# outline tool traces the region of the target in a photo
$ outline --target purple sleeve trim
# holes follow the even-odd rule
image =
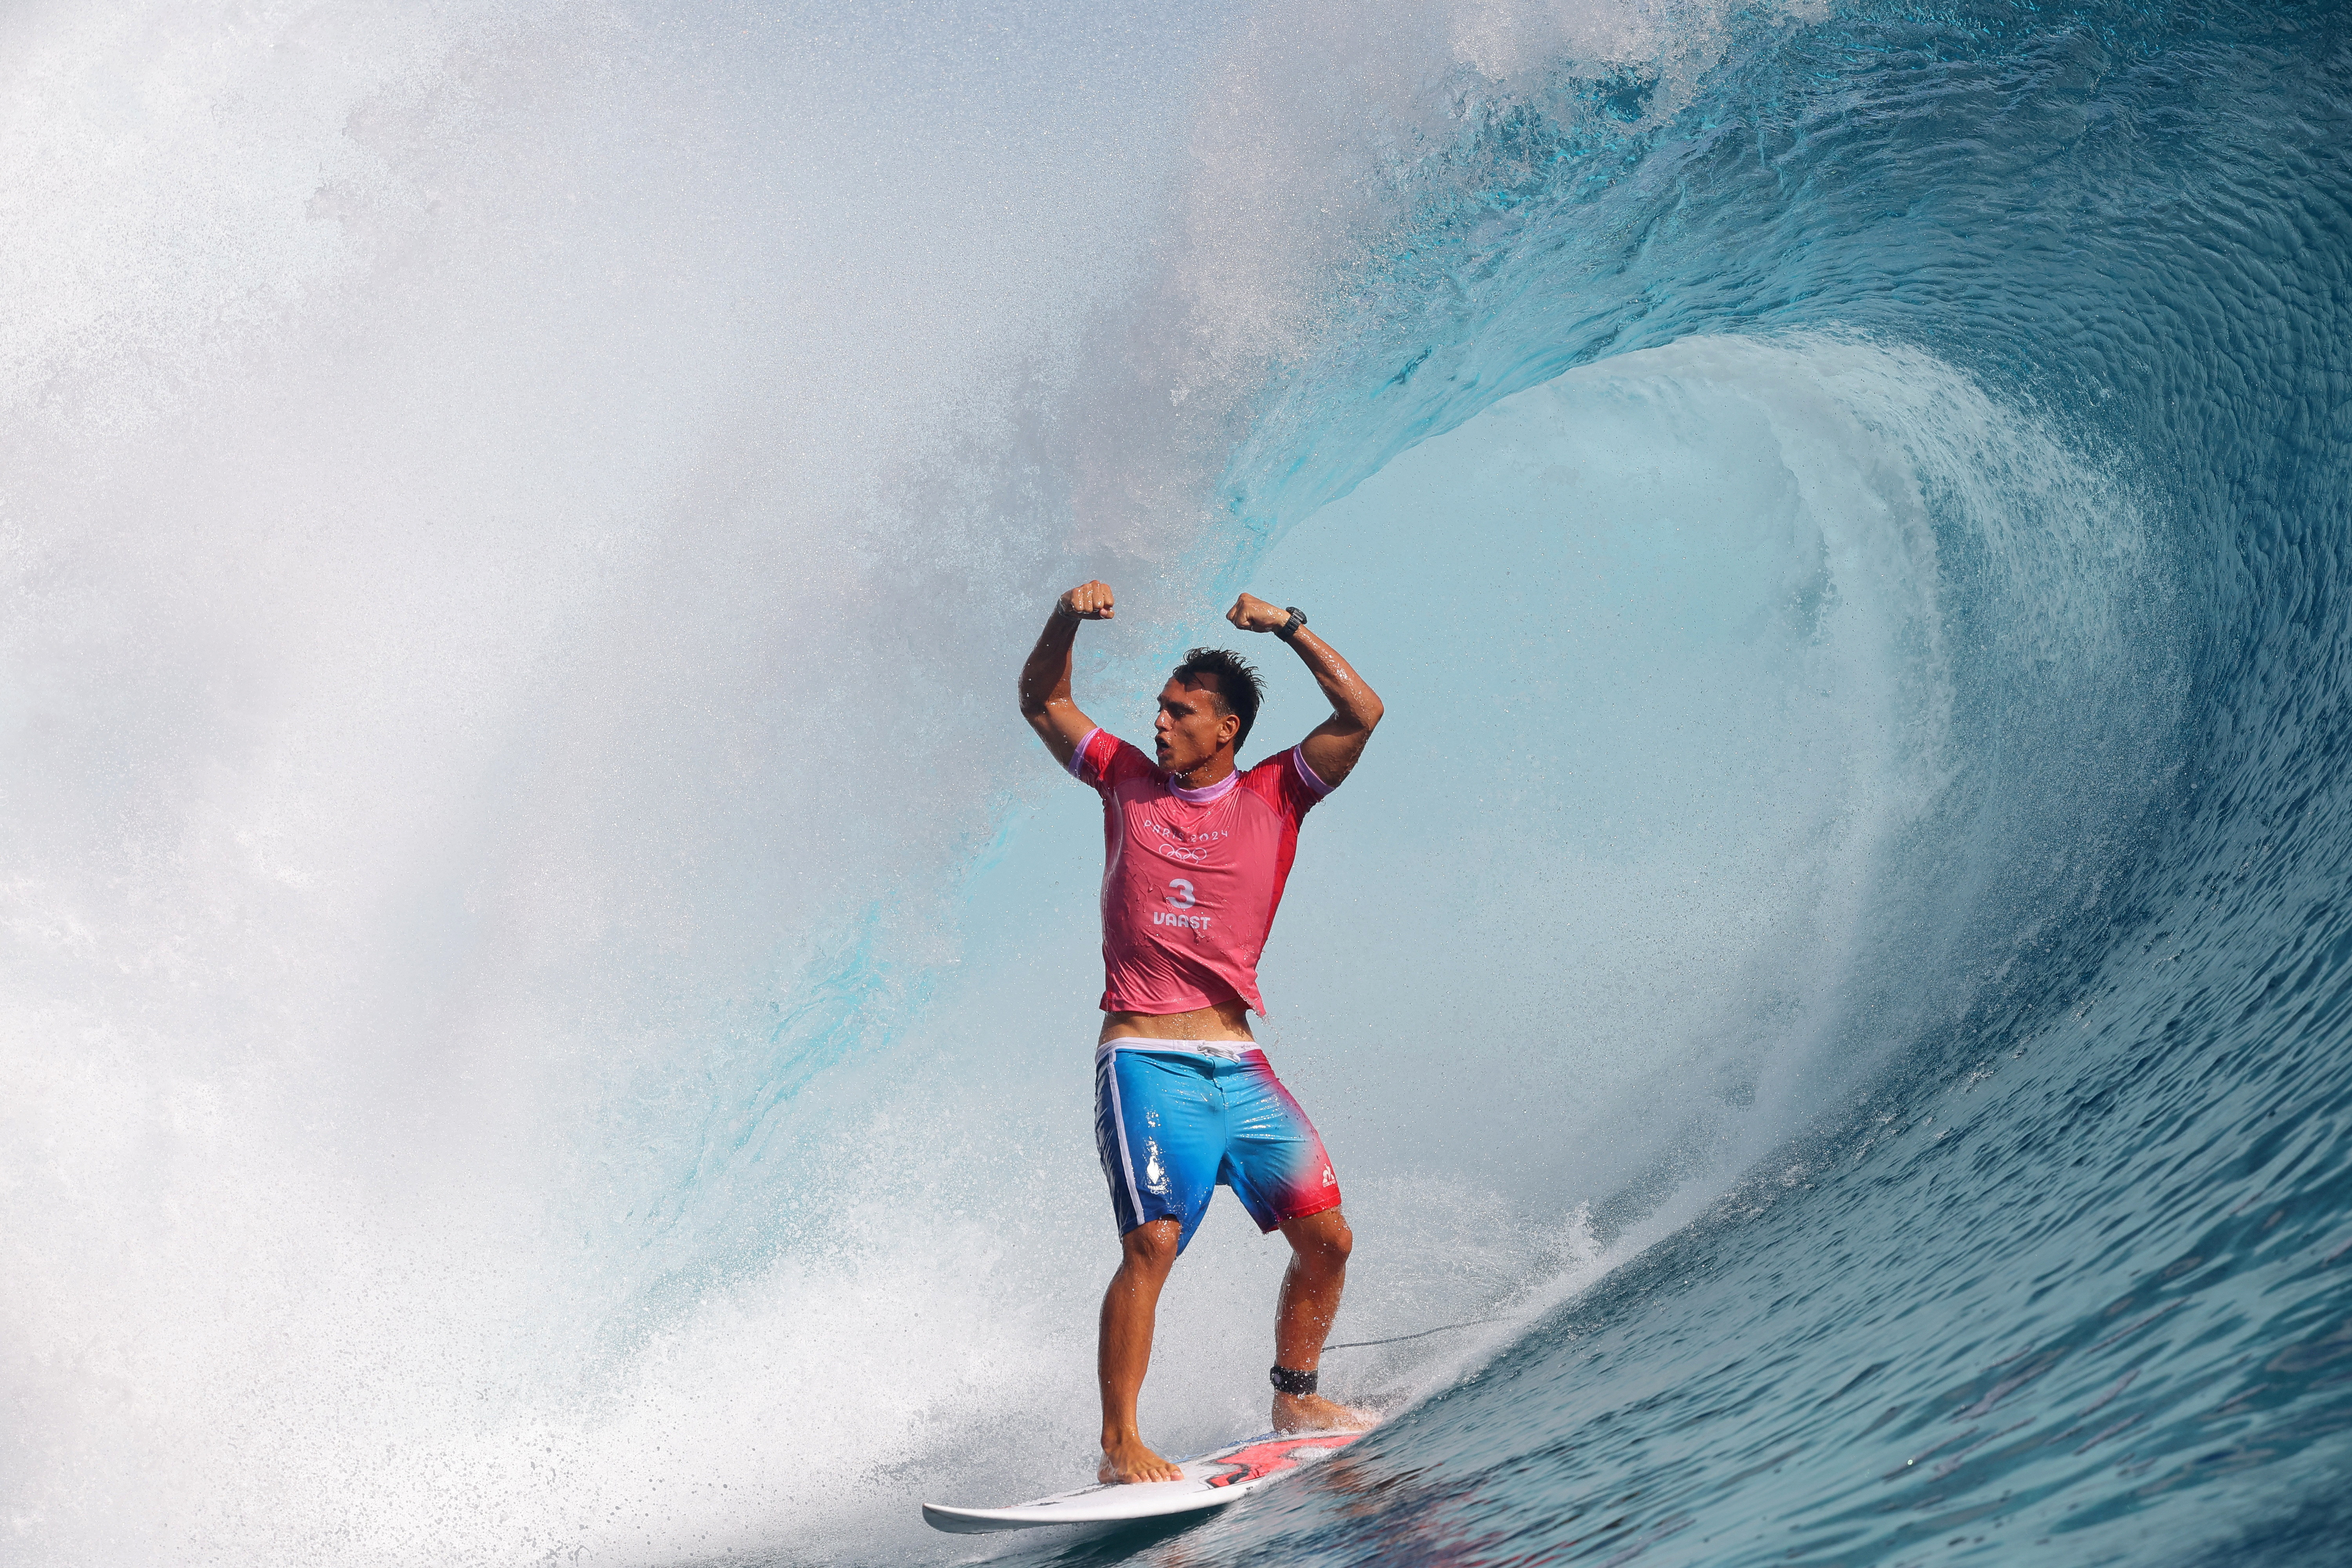
[[[1326,784],[1315,773],[1304,758],[1303,744],[1293,748],[1291,755],[1293,763],[1301,779],[1315,795],[1318,798],[1328,795],[1333,786]]]
[[[1082,783],[1086,783],[1083,770],[1087,752],[1095,739],[1104,732],[1098,726],[1090,731],[1074,752],[1066,768],[1073,777]]]

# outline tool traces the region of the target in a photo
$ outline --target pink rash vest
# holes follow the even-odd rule
[[[1255,971],[1295,856],[1298,826],[1306,812],[1329,791],[1296,747],[1200,790],[1181,788],[1139,750],[1097,727],[1081,744],[1069,763],[1072,775],[1095,787],[1105,802],[1106,862],[1100,901],[1107,981],[1101,1009],[1158,1015],[1189,1011],[1236,998],[1264,1015]]]

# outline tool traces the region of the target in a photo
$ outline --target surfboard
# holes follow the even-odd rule
[[[1009,1507],[970,1509],[924,1502],[922,1516],[933,1528],[949,1532],[977,1533],[1061,1525],[1099,1524],[1161,1518],[1223,1507],[1271,1480],[1325,1458],[1364,1435],[1351,1432],[1284,1435],[1266,1433],[1181,1464],[1182,1480],[1129,1484],[1098,1484]]]

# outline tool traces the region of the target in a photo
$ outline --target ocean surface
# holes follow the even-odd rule
[[[1234,4],[328,7],[257,3],[20,7],[0,27],[8,317],[0,335],[0,1555],[34,1564],[2336,1564],[2352,1531],[2352,10],[2327,5]],[[1358,774],[1312,815],[1265,966],[1265,1045],[1331,1149],[1359,1242],[1325,1387],[1390,1413],[1344,1456],[1208,1519],[1084,1539],[934,1535],[918,1501],[1001,1502],[1080,1484],[1092,1469],[1094,1308],[1117,1251],[1090,1140],[1097,814],[1020,725],[1012,679],[1055,592],[1099,574],[1122,613],[1082,634],[1081,705],[1134,738],[1164,668],[1243,588],[1305,608],[1389,707]],[[1260,1429],[1281,1253],[1221,1196],[1163,1300],[1145,1433],[1180,1454]],[[1271,642],[1256,752],[1315,723],[1314,689]]]

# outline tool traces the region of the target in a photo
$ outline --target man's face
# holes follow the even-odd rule
[[[1213,759],[1223,747],[1230,745],[1241,724],[1237,716],[1221,713],[1213,683],[1187,686],[1171,679],[1160,693],[1155,730],[1157,759],[1162,769],[1180,774],[1188,773]]]

